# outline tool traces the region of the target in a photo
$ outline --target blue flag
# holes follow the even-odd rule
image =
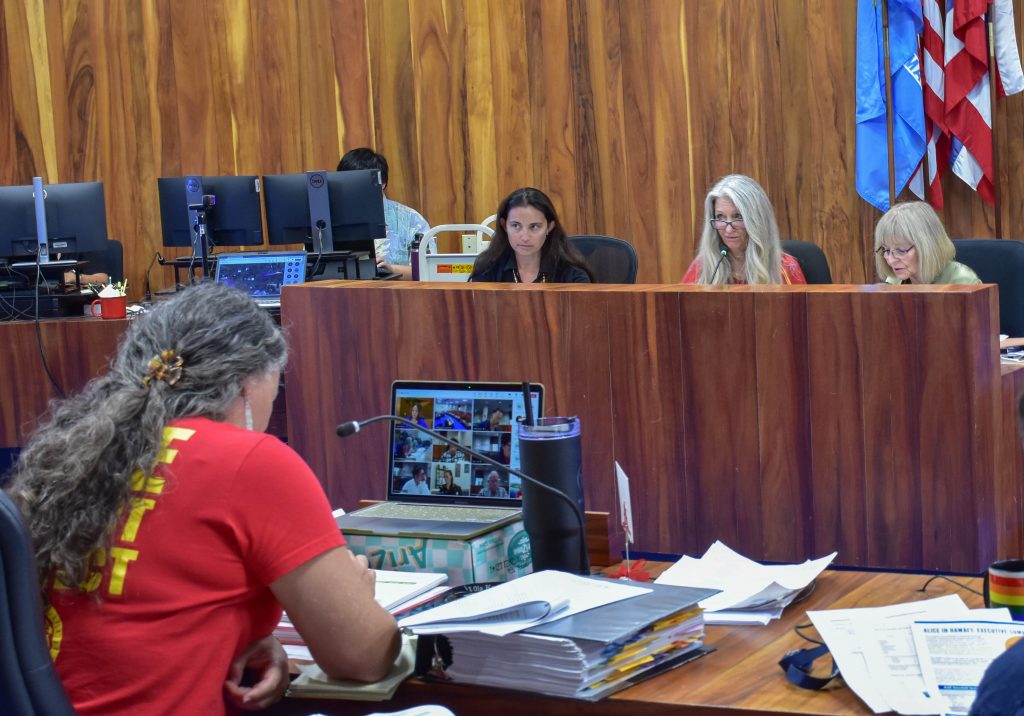
[[[889,209],[888,150],[886,122],[885,83],[881,0],[859,0],[857,30],[856,123],[856,186],[859,194],[867,201],[884,212]],[[923,28],[921,0],[888,0],[890,64],[892,74],[893,134],[895,165],[895,187],[897,195],[905,187],[923,157],[926,145],[921,70],[918,54],[919,36]]]

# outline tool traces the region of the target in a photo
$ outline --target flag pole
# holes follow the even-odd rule
[[[996,150],[997,78],[997,69],[995,51],[993,7],[994,3],[990,0],[987,4],[986,21],[986,32],[988,43],[988,61],[991,129],[992,137],[992,155],[995,226],[996,238],[1003,238],[1002,226],[999,154]]]
[[[932,123],[925,111],[925,150],[922,160],[922,180],[924,187],[924,200],[931,205],[931,183],[929,179],[931,175],[929,163],[929,148],[931,139],[934,132],[934,126],[929,132],[929,125]],[[924,59],[925,55],[924,36],[923,32],[919,40],[918,55],[922,60],[922,74],[923,76]],[[925,104],[925,97],[927,90],[926,82],[921,82],[922,94],[922,104]]]
[[[889,44],[889,31],[888,0],[881,0],[882,8],[883,43],[884,70],[885,78],[887,147],[888,157],[888,169],[889,201],[890,207],[894,204],[896,195],[895,186],[894,126],[890,51]]]

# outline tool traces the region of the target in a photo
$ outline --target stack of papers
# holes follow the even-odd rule
[[[477,631],[497,636],[503,636],[526,628],[649,592],[649,588],[605,580],[596,580],[551,570],[546,570],[519,578],[440,606],[400,619],[398,623],[400,627],[410,629],[417,634],[449,634],[462,631]]]
[[[718,594],[701,601],[705,623],[737,625],[752,624],[763,625],[781,616],[783,609],[831,563],[837,553],[797,565],[763,565],[738,554],[717,540],[700,559],[685,556],[657,578],[656,583],[719,590]]]
[[[968,714],[984,670],[1007,646],[1012,637],[1024,635],[1024,623],[1013,622],[1007,609],[969,610],[958,596],[950,595],[935,599],[874,608],[809,611],[808,615],[828,647],[847,684],[875,713],[894,711],[901,714]]]
[[[546,570],[401,620],[400,625],[448,642],[451,656],[441,677],[456,682],[532,691],[557,696],[595,700],[637,681],[706,653],[703,647],[703,618],[697,602],[709,592],[669,586],[642,586],[636,583],[583,577]]]

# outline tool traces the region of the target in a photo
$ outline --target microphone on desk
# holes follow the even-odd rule
[[[159,252],[155,252],[154,255],[146,269],[144,280],[144,294],[145,292],[144,300],[147,305],[152,303],[152,299],[150,277],[151,270],[154,264],[159,258],[162,262],[163,258]]]
[[[350,421],[338,425],[336,429],[338,436],[344,438],[359,432],[365,426],[380,422],[389,422],[404,425],[422,432],[444,443],[467,453],[476,459],[498,469],[515,475],[521,479],[552,494],[569,505],[575,518],[579,532],[580,553],[576,567],[573,571],[579,574],[589,574],[589,557],[587,552],[585,523],[582,511],[578,503],[563,491],[534,478],[517,469],[499,462],[435,431],[424,427],[409,419],[391,414],[385,414],[372,417],[362,421]],[[531,548],[534,553],[545,550],[543,544],[533,544],[534,538],[531,534]],[[524,502],[524,513],[530,507]]]
[[[713,284],[719,270],[723,262],[728,256],[728,250],[724,246],[720,248],[721,257],[718,261],[709,283]]]

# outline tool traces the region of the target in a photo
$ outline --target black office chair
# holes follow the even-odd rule
[[[74,711],[52,662],[44,634],[41,603],[36,569],[30,536],[17,508],[6,494],[0,491],[0,713],[13,716],[74,716]]]
[[[123,246],[119,241],[108,239],[102,251],[83,254],[82,258],[88,262],[82,271],[87,274],[104,273],[108,274],[110,282],[119,282],[124,279],[123,262]]]
[[[632,284],[636,282],[638,262],[636,251],[630,243],[613,237],[593,235],[568,236],[569,241],[582,253],[594,277],[596,283],[619,284]]]
[[[972,268],[983,282],[997,284],[999,289],[1000,332],[1013,337],[1024,337],[1024,242],[1008,239],[962,239],[953,241],[956,251],[956,260]]]
[[[833,282],[828,262],[823,250],[815,244],[809,242],[797,240],[781,240],[782,250],[795,258],[799,264],[808,284],[829,284]]]

